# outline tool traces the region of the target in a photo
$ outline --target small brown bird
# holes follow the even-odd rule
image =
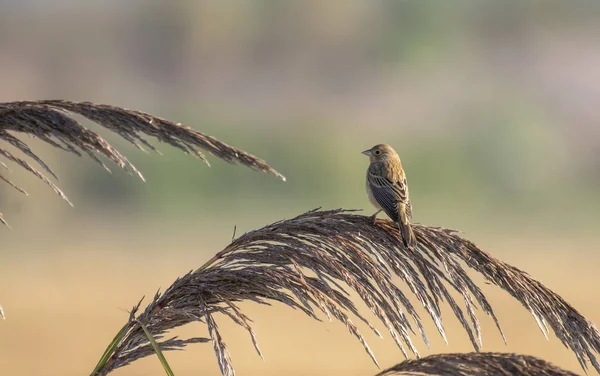
[[[412,210],[407,183],[406,176],[399,157],[395,150],[391,146],[384,144],[378,144],[368,150],[361,152],[369,157],[370,161],[370,165],[367,171],[366,182],[366,187],[369,198],[372,204],[379,209],[372,217],[374,222],[378,213],[382,210],[398,225],[403,243],[407,247],[412,247],[416,245],[416,239],[411,227],[410,222],[412,215]]]

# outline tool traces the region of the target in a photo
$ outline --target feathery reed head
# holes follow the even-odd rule
[[[456,353],[431,355],[424,358],[407,360],[380,373],[376,376],[425,375],[437,375],[470,376],[474,375],[485,376],[511,375],[530,376],[578,376],[574,373],[560,368],[544,360],[531,356],[509,353],[494,353],[490,352],[474,353]]]
[[[319,313],[343,323],[362,344],[375,363],[376,359],[352,318],[356,317],[376,333],[381,334],[361,313],[350,298],[348,288],[355,292],[387,330],[406,358],[409,353],[419,356],[413,337],[418,334],[428,347],[428,337],[421,318],[407,296],[408,291],[416,297],[434,323],[440,335],[446,339],[440,308],[440,303],[447,302],[466,331],[475,349],[480,350],[481,335],[475,311],[476,305],[493,318],[504,339],[500,326],[487,299],[461,266],[461,261],[507,291],[522,303],[536,318],[544,331],[549,325],[560,339],[575,352],[583,368],[588,360],[599,370],[594,354],[600,352],[600,334],[593,325],[560,297],[518,269],[494,259],[471,243],[447,229],[414,225],[418,246],[415,251],[406,250],[398,239],[398,229],[390,220],[380,220],[374,225],[372,219],[343,210],[315,210],[246,233],[236,239],[200,268],[178,279],[163,293],[158,293],[142,313],[132,315],[105,358],[96,368],[96,374],[103,375],[151,352],[137,350],[142,347],[149,350],[148,339],[138,323],[143,323],[153,335],[163,337],[170,329],[196,321],[206,323],[223,375],[234,375],[228,351],[218,329],[215,314],[223,314],[247,330],[257,351],[261,355],[249,318],[240,311],[237,302],[252,301],[262,304],[281,302],[319,320]],[[185,347],[186,343],[163,342],[160,346],[165,349]],[[392,281],[397,277],[408,286],[408,290],[401,289]],[[462,295],[462,306],[451,295],[452,290]]]
[[[0,104],[0,138],[34,160],[44,172],[56,180],[57,177],[46,163],[30,149],[28,145],[13,134],[24,133],[38,138],[55,147],[80,156],[85,153],[109,172],[108,168],[100,159],[98,154],[107,158],[120,167],[139,176],[143,181],[143,176],[129,160],[99,135],[84,127],[69,115],[77,114],[97,123],[122,137],[139,149],[147,148],[158,153],[154,147],[141,136],[145,135],[155,137],[160,141],[200,158],[208,164],[201,150],[206,151],[221,159],[231,163],[238,163],[254,169],[272,174],[285,181],[285,177],[271,167],[261,159],[188,127],[138,111],[125,109],[118,107],[87,102],[74,102],[58,100],[4,102]],[[0,156],[18,165],[38,177],[70,204],[65,194],[41,172],[25,160],[0,147]],[[26,192],[0,173],[0,178],[21,192]],[[0,160],[0,167],[9,168]],[[0,214],[0,222],[6,223]]]

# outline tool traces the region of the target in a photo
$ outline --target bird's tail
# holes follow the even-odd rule
[[[416,238],[410,224],[410,212],[407,212],[407,206],[404,204],[399,204],[398,207],[398,222],[397,222],[403,243],[405,247],[410,248],[416,246]]]
[[[414,233],[412,229],[411,225],[408,221],[404,222],[400,221],[399,220],[398,225],[403,243],[405,247],[412,247],[416,246],[417,241]]]

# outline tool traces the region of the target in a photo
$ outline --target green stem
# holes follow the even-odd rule
[[[100,371],[102,371],[113,354],[118,345],[128,331],[130,322],[127,322],[117,334],[112,341],[108,346],[90,376],[96,376],[100,374]]]
[[[136,321],[141,327],[146,335],[152,346],[162,365],[165,371],[168,376],[175,376],[158,344],[155,340],[153,336],[144,324],[140,321]]]

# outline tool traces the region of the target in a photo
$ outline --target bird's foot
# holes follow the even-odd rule
[[[377,215],[382,211],[380,210],[376,212],[371,216],[370,215],[371,222],[372,220],[373,225],[375,225],[377,221]]]

